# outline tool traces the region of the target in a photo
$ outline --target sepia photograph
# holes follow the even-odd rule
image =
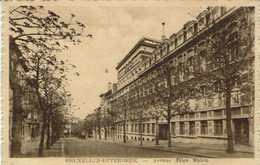
[[[2,58],[4,73],[2,77],[5,104],[3,106],[3,139],[2,156],[5,164],[18,164],[25,160],[34,164],[43,163],[40,158],[62,159],[63,164],[81,163],[136,163],[141,164],[216,163],[215,161],[226,159],[230,160],[229,164],[240,164],[239,160],[252,160],[256,165],[258,157],[257,77],[258,73],[256,59],[257,51],[257,6],[242,4],[218,4],[198,2],[176,4],[166,1],[151,2],[119,1],[90,1],[85,3],[81,1],[77,4],[65,1],[33,3],[14,3],[8,1],[3,3],[5,16],[3,37],[5,53]]]

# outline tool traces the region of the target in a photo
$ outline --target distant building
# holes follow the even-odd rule
[[[117,90],[117,84],[113,83],[113,84],[109,82],[108,85],[108,91],[105,93],[100,95],[101,101],[100,105],[101,117],[103,125],[102,124],[101,133],[102,138],[107,138],[111,136],[112,129],[110,123],[111,125],[112,119],[110,117],[111,107],[111,103],[114,99],[114,96]]]

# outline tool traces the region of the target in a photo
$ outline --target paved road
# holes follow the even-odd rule
[[[113,157],[144,158],[169,158],[184,157],[188,158],[193,156],[162,151],[152,150],[150,149],[134,147],[121,145],[102,141],[90,140],[82,140],[74,138],[69,138],[67,139],[63,139],[64,151],[65,157]]]

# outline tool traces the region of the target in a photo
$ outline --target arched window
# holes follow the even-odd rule
[[[187,62],[189,66],[193,66],[194,62],[194,57],[192,56],[190,57],[189,57]]]

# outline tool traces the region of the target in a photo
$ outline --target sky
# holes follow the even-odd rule
[[[45,7],[46,9],[50,9],[66,19],[70,17],[70,12],[76,15],[75,19],[85,24],[86,26],[86,33],[93,35],[93,38],[85,38],[80,45],[69,45],[69,50],[62,52],[61,57],[67,59],[77,67],[75,71],[79,72],[80,76],[70,75],[72,80],[68,88],[71,92],[74,99],[73,104],[76,105],[74,115],[83,119],[88,114],[93,112],[95,108],[99,107],[100,103],[100,94],[107,92],[108,88],[108,82],[117,83],[117,72],[115,68],[119,62],[123,59],[139,40],[144,36],[156,39],[160,39],[162,35],[162,22],[165,22],[165,31],[166,37],[169,37],[170,35],[179,31],[187,21],[195,19],[199,12],[207,7],[184,6],[160,5],[115,5],[111,6],[105,5],[88,5],[90,6],[64,7]],[[107,69],[109,73],[105,73]]]

